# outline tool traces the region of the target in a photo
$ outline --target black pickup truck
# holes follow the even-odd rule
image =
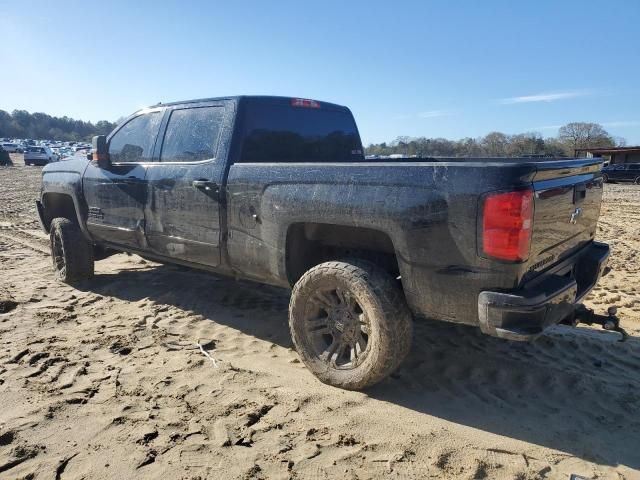
[[[50,233],[53,263],[59,279],[72,284],[92,276],[94,261],[114,251],[132,252],[162,262],[170,262],[293,289],[288,317],[293,341],[306,366],[323,382],[349,389],[365,388],[389,375],[410,350],[413,316],[477,325],[486,334],[513,340],[533,340],[549,326],[572,318],[577,304],[591,290],[605,269],[610,247],[594,240],[603,187],[600,159],[549,160],[473,158],[366,160],[352,113],[343,106],[306,99],[274,97],[230,97],[161,104],[137,112],[122,122],[108,137],[96,136],[90,156],[48,165],[43,170],[42,191],[37,206],[43,228]]]

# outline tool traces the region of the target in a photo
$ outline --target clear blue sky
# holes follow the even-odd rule
[[[242,94],[271,94],[314,98],[347,105],[354,111],[364,142],[390,141],[399,135],[456,138],[482,135],[495,130],[511,133],[537,131],[548,137],[557,134],[557,126],[572,121],[601,122],[612,134],[626,137],[629,144],[640,144],[640,1],[506,1],[276,1],[54,1],[4,0],[0,5],[0,58],[3,66],[0,78],[0,110],[26,109],[88,120],[114,120],[149,104],[193,98]]]

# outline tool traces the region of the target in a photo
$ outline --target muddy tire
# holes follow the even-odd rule
[[[56,218],[51,221],[50,236],[51,252],[54,270],[58,278],[62,281],[69,284],[74,284],[88,279],[92,277],[94,273],[94,264],[93,249],[90,243],[84,237],[79,227],[67,218]]]
[[[412,339],[412,317],[402,292],[394,278],[375,264],[357,259],[349,259],[341,261],[332,261],[320,264],[307,271],[294,286],[289,309],[289,324],[294,344],[304,363],[323,383],[350,390],[360,390],[375,384],[391,374],[400,364],[409,352]]]

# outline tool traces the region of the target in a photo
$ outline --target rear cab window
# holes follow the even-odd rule
[[[348,109],[329,104],[307,100],[284,98],[280,99],[252,99],[246,102],[241,114],[241,139],[239,163],[290,162],[351,162],[364,160],[362,145],[354,118]]]

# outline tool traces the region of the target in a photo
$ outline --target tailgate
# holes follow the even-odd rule
[[[544,270],[583,247],[594,239],[600,210],[603,187],[600,159],[578,159],[555,162],[539,162],[534,180],[534,219],[528,267],[529,272],[538,272]]]

